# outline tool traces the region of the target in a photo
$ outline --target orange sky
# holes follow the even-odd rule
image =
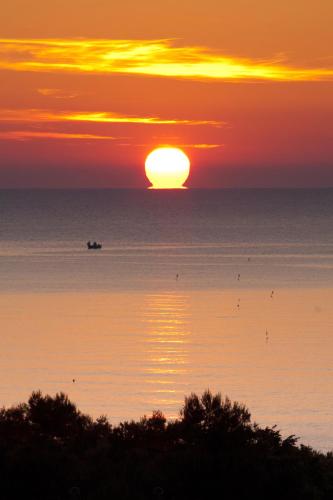
[[[331,25],[333,6],[332,0],[301,0],[270,2],[260,0],[208,1],[204,2],[171,0],[164,5],[148,0],[137,2],[127,0],[114,4],[107,1],[43,1],[5,0],[0,19],[0,187],[144,187],[148,184],[144,174],[144,159],[150,150],[161,145],[174,145],[183,148],[191,159],[192,167],[188,185],[196,187],[307,186],[333,186],[333,31]]]

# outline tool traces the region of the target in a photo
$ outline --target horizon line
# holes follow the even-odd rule
[[[234,190],[329,190],[333,189],[333,185],[331,186],[313,186],[315,187],[307,186],[253,186],[249,187],[245,186],[196,187],[190,187],[186,186],[186,189],[171,188],[157,189],[150,189],[151,186],[143,187],[98,187],[94,186],[88,187],[58,187],[36,186],[31,187],[25,186],[16,186],[0,187],[0,191],[45,191],[114,191],[118,190],[139,191],[155,191],[162,191],[166,192],[175,191],[179,191],[183,192],[205,190],[205,191]]]

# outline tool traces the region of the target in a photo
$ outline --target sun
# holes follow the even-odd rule
[[[173,147],[161,147],[152,151],[147,157],[145,163],[145,170],[147,178],[152,183],[151,189],[180,189],[185,188],[183,185],[189,176],[190,170],[190,162],[188,157],[181,149]]]

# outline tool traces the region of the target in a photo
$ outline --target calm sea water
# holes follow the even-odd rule
[[[248,404],[255,420],[262,424],[277,424],[285,434],[296,433],[303,441],[323,450],[333,449],[332,413],[333,399],[332,359],[333,293],[333,189],[321,190],[184,190],[174,191],[132,190],[36,191],[0,191],[0,401],[7,405],[26,399],[31,391],[38,388],[50,393],[64,390],[84,410],[94,415],[107,414],[112,421],[138,417],[159,407],[171,418],[175,417],[185,394],[210,388]],[[103,242],[101,252],[88,251],[85,245],[88,240]]]

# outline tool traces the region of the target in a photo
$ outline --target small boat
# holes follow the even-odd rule
[[[89,240],[87,243],[87,246],[88,250],[97,250],[102,249],[102,244],[95,242],[91,243]]]

